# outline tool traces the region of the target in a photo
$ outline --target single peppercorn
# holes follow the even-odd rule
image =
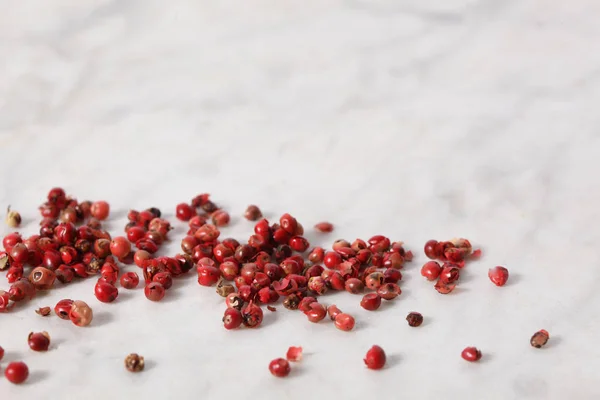
[[[252,221],[256,221],[261,218],[262,218],[262,213],[260,209],[255,205],[249,205],[246,210],[244,214],[244,216],[247,220]]]
[[[105,201],[97,201],[93,203],[92,203],[90,211],[91,215],[95,218],[100,221],[104,220],[108,217],[110,212],[110,208],[109,204]]]
[[[351,315],[344,313],[340,313],[335,317],[334,322],[335,326],[340,330],[345,331],[350,331],[354,328],[355,324],[355,319]]]
[[[488,276],[489,278],[495,285],[500,287],[505,285],[509,277],[509,273],[507,269],[501,266],[497,266],[488,270]]]
[[[113,285],[103,280],[98,280],[95,286],[94,291],[95,296],[100,302],[107,303],[111,303],[117,298],[118,294],[118,289]]]
[[[159,301],[163,299],[165,295],[165,290],[163,286],[163,285],[157,282],[149,282],[151,283],[147,284],[144,290],[144,295],[145,293],[146,298],[152,301]]]
[[[0,345],[0,362],[3,359],[4,355],[4,350]]]
[[[549,333],[545,330],[543,329],[533,334],[530,340],[531,347],[532,346],[536,348],[540,348],[542,347],[548,342],[549,338]]]
[[[41,332],[35,333],[31,332],[28,337],[28,344],[30,348],[34,351],[42,352],[43,351],[47,351],[49,347],[50,343],[50,337],[48,333],[44,331],[45,332]]]
[[[360,303],[361,307],[362,307],[367,310],[372,311],[376,310],[380,307],[381,303],[381,298],[378,294],[374,293],[370,293],[365,295],[362,299]]]
[[[243,322],[243,318],[242,314],[239,310],[232,308],[228,308],[225,312],[222,319],[225,329],[229,330],[238,328]]]
[[[321,222],[319,223],[318,223],[314,226],[316,230],[322,233],[328,233],[332,232],[334,228],[333,224],[332,224],[328,222]]]
[[[131,353],[125,358],[124,363],[126,369],[131,372],[139,372],[143,370],[145,365],[144,362],[144,357],[141,356],[135,353]]]
[[[421,325],[423,321],[423,317],[420,313],[416,312],[411,312],[407,315],[406,319],[408,323],[409,326],[413,327],[417,327]]]
[[[481,351],[475,347],[467,347],[461,352],[461,357],[465,360],[470,362],[474,362],[480,360],[482,355]]]
[[[54,308],[54,311],[56,315],[60,318],[65,320],[69,320],[70,319],[69,314],[71,310],[73,304],[73,300],[67,299],[63,299],[58,302]]]
[[[91,308],[84,302],[76,299],[73,303],[69,312],[69,317],[72,322],[76,325],[82,327],[86,326],[90,324],[93,318],[93,312]]]
[[[386,355],[384,351],[380,346],[374,345],[366,354],[364,361],[367,367],[370,369],[378,370],[383,368],[386,362]]]
[[[439,276],[442,270],[442,269],[438,262],[434,261],[430,261],[426,263],[425,263],[421,269],[421,275],[430,281],[436,280]]]
[[[277,377],[285,377],[290,374],[291,368],[289,363],[286,359],[278,358],[271,361],[269,365],[269,370],[271,374]]]
[[[184,221],[188,221],[197,214],[194,208],[190,205],[186,203],[181,203],[176,206],[176,216],[179,220]]]
[[[139,283],[139,277],[137,273],[133,272],[126,272],[121,276],[120,281],[121,286],[126,289],[133,289],[137,287]]]
[[[110,251],[113,255],[119,259],[123,259],[130,253],[131,249],[131,244],[128,239],[122,236],[117,237],[113,238],[109,245]]]
[[[27,378],[29,374],[29,370],[26,364],[22,362],[10,362],[6,367],[5,372],[5,376],[7,380],[14,384],[19,384],[24,382]]]

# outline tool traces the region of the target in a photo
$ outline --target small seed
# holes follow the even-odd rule
[[[7,213],[5,221],[8,226],[12,228],[16,228],[20,225],[22,221],[21,217],[19,213],[15,211],[11,211],[10,206],[8,206],[7,211]]]
[[[136,353],[132,353],[127,356],[124,361],[125,367],[128,371],[133,372],[139,372],[143,370],[144,368],[144,357],[140,356]]]

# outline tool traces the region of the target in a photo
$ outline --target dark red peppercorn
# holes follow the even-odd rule
[[[176,216],[179,220],[184,221],[188,221],[197,214],[193,207],[186,203],[181,203],[176,206]]]
[[[237,328],[242,325],[243,321],[242,313],[238,309],[232,308],[228,308],[225,312],[222,319],[225,329],[229,330]]]
[[[262,218],[262,213],[260,209],[255,205],[249,205],[246,210],[244,214],[244,216],[247,220],[251,221],[255,221],[261,218]]]
[[[69,314],[73,304],[73,300],[69,299],[63,299],[58,302],[54,308],[54,311],[56,315],[60,318],[65,320],[69,320],[70,319]]]
[[[407,315],[406,319],[408,323],[409,326],[413,327],[417,327],[421,325],[423,321],[423,317],[420,313],[416,312],[411,312]]]
[[[242,309],[243,322],[246,327],[250,328],[254,328],[258,327],[262,323],[263,317],[263,312],[261,308],[255,304],[254,305],[251,301],[247,306]]]
[[[50,337],[47,332],[41,332],[35,333],[31,332],[28,337],[28,342],[29,346],[33,351],[37,351],[39,352],[48,350],[50,343]]]

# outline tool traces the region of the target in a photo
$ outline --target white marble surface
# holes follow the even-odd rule
[[[436,1],[346,0],[222,2],[197,1],[5,0],[0,3],[0,133],[3,161],[0,171],[0,207],[11,203],[26,219],[22,232],[36,231],[37,207],[50,187],[60,185],[79,198],[107,199],[113,206],[110,230],[121,233],[127,209],[158,206],[172,214],[176,203],[207,190],[236,217],[224,235],[245,238],[252,225],[239,217],[248,203],[258,203],[271,218],[288,210],[307,226],[326,218],[338,226],[331,236],[308,235],[313,244],[328,244],[339,236],[352,240],[381,232],[417,251],[415,262],[406,268],[401,299],[372,314],[360,309],[357,297],[341,294],[324,298],[357,316],[357,329],[347,335],[329,324],[310,325],[302,315],[282,309],[266,315],[263,329],[225,332],[220,323],[223,307],[213,289],[199,288],[193,275],[179,281],[167,301],[155,305],[145,300],[141,289],[123,294],[115,304],[100,304],[93,298],[93,280],[57,289],[13,314],[0,315],[0,344],[7,349],[6,361],[19,358],[30,364],[32,379],[20,388],[0,378],[0,399],[98,399],[117,398],[242,399],[361,398],[446,399],[598,399],[600,394],[598,263],[600,189],[596,172],[600,147],[600,55],[598,51],[600,3],[594,0],[557,1],[443,0]],[[419,276],[423,243],[429,238],[446,239],[464,235],[483,248],[485,257],[468,266],[457,293],[443,297]],[[87,330],[54,318],[42,319],[32,310],[66,297],[85,299],[93,305],[97,318]],[[288,345],[302,345],[309,354],[288,379],[276,380],[266,371],[269,360],[284,355]],[[393,358],[388,368],[378,373],[364,369],[361,356],[376,342]],[[56,343],[48,354],[33,354],[26,346],[26,334],[33,330],[48,330]],[[488,267],[504,263],[511,271],[510,285],[497,289],[487,280]],[[133,350],[148,360],[147,372],[134,376],[123,369],[122,359]],[[544,327],[553,336],[546,349],[536,350],[528,345],[530,334]],[[476,345],[486,354],[479,364],[466,364],[459,355],[466,345]],[[407,327],[403,317],[412,309],[424,313],[427,323],[417,330]],[[175,254],[184,228],[177,222],[173,240],[163,253]]]

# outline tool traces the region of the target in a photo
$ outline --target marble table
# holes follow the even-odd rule
[[[38,207],[51,187],[61,186],[80,199],[103,199],[111,202],[110,232],[121,235],[129,208],[160,207],[175,226],[171,241],[160,252],[175,255],[186,228],[173,217],[175,204],[206,191],[234,217],[222,235],[245,239],[252,233],[252,224],[241,217],[248,203],[258,204],[272,222],[287,211],[303,222],[312,245],[330,246],[333,240],[383,234],[405,243],[417,256],[403,271],[402,295],[375,313],[360,309],[359,297],[337,292],[322,299],[356,316],[358,326],[351,334],[336,330],[331,323],[310,324],[303,315],[283,309],[266,313],[263,328],[226,332],[220,321],[225,306],[211,288],[199,287],[193,274],[178,280],[162,303],[147,302],[141,289],[122,293],[114,304],[100,304],[93,296],[94,279],[55,289],[9,314],[0,315],[0,344],[8,351],[0,366],[17,359],[27,361],[32,374],[26,385],[15,386],[0,378],[0,399],[234,399],[371,398],[422,399],[599,399],[600,362],[598,309],[600,190],[595,174],[600,154],[600,55],[598,49],[600,3],[594,0],[546,1],[453,0],[425,1],[360,0],[256,1],[28,0],[2,3],[0,18],[0,139],[3,162],[0,171],[0,208],[10,204],[25,217],[21,233],[37,232]],[[483,250],[483,258],[466,266],[457,292],[443,297],[418,272],[426,260],[422,248],[426,240],[458,237],[467,237]],[[97,317],[84,330],[56,317],[41,318],[33,309],[54,304],[64,297],[89,301]],[[266,369],[270,360],[284,355],[289,345],[302,345],[307,355],[286,380],[273,378]],[[385,370],[367,371],[361,359],[372,344],[380,344],[389,355]],[[27,333],[49,331],[54,343],[47,354],[35,354],[27,348]],[[488,281],[487,269],[505,264],[512,274],[506,287],[497,288]],[[145,372],[131,375],[123,367],[123,358],[132,351],[146,356]],[[544,327],[552,335],[547,347],[538,351],[529,345],[530,335]],[[485,354],[478,364],[462,361],[460,351],[473,344]],[[409,310],[422,312],[426,322],[419,328],[409,328],[404,319]],[[333,222],[337,229],[330,235],[318,234],[310,227],[321,219]]]

